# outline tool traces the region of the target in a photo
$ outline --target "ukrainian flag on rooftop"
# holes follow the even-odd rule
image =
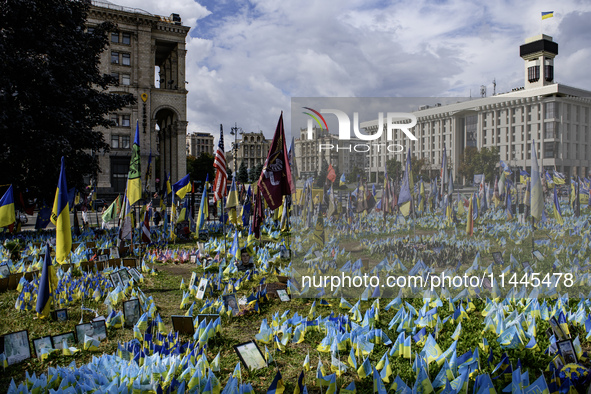
[[[540,13],[542,14],[542,19],[547,19],[553,17],[553,11],[548,11],[550,12],[544,12]]]

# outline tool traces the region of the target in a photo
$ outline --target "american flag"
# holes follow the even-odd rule
[[[218,146],[216,152],[213,166],[216,170],[215,180],[213,185],[214,201],[215,202],[223,199],[226,193],[227,176],[226,167],[226,163],[224,151],[223,131],[223,127],[220,123],[220,138]]]

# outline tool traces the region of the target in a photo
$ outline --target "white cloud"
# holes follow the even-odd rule
[[[585,71],[591,59],[591,52],[587,48],[591,31],[588,22],[591,5],[573,0],[557,3],[548,1],[536,4],[518,1],[492,2],[462,0],[440,1],[373,2],[346,0],[336,2],[305,0],[296,1],[260,0],[233,3],[204,0],[204,6],[190,0],[173,0],[166,2],[151,0],[119,0],[118,4],[141,8],[156,14],[180,13],[184,24],[192,28],[187,41],[188,131],[208,131],[217,136],[220,122],[228,132],[235,122],[247,132],[262,130],[268,137],[272,136],[281,110],[285,112],[286,132],[290,131],[290,98],[311,96],[404,97],[477,95],[480,85],[486,85],[491,95],[493,78],[497,83],[497,93],[523,85],[523,62],[519,57],[519,47],[527,37],[539,34],[541,28],[559,43],[559,54],[555,61],[557,81],[591,90],[591,76]],[[555,11],[555,17],[541,21],[541,11]]]

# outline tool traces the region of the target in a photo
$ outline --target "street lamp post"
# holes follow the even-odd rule
[[[236,176],[237,172],[237,155],[238,147],[237,138],[238,134],[243,134],[242,128],[238,127],[236,123],[235,122],[235,126],[231,128],[231,130],[230,134],[234,136],[235,140],[233,144],[233,150],[234,172],[234,176]]]

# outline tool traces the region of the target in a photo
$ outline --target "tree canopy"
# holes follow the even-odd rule
[[[474,147],[467,147],[460,159],[459,168],[458,173],[466,178],[466,182],[471,184],[475,174],[485,174],[485,178],[488,182],[493,180],[496,172],[496,167],[500,160],[499,150],[498,147],[484,148],[480,151]]]
[[[85,27],[90,2],[66,0],[8,0],[0,3],[0,169],[0,184],[13,184],[19,190],[28,189],[36,195],[52,201],[59,175],[61,156],[65,157],[67,185],[83,190],[85,177],[95,178],[99,170],[97,155],[109,149],[100,131],[94,130],[98,126],[108,127],[113,125],[106,115],[136,101],[131,94],[110,93],[106,89],[115,82],[112,77],[99,72],[100,55],[108,44],[107,32],[117,29],[112,23],[104,23],[89,31]]]
[[[191,155],[187,156],[187,172],[190,173],[190,177],[192,181],[200,181],[202,185],[205,181],[207,176],[209,175],[209,182],[212,184],[215,178],[215,173],[213,165],[214,161],[214,156],[206,152],[204,152],[197,158]]]

